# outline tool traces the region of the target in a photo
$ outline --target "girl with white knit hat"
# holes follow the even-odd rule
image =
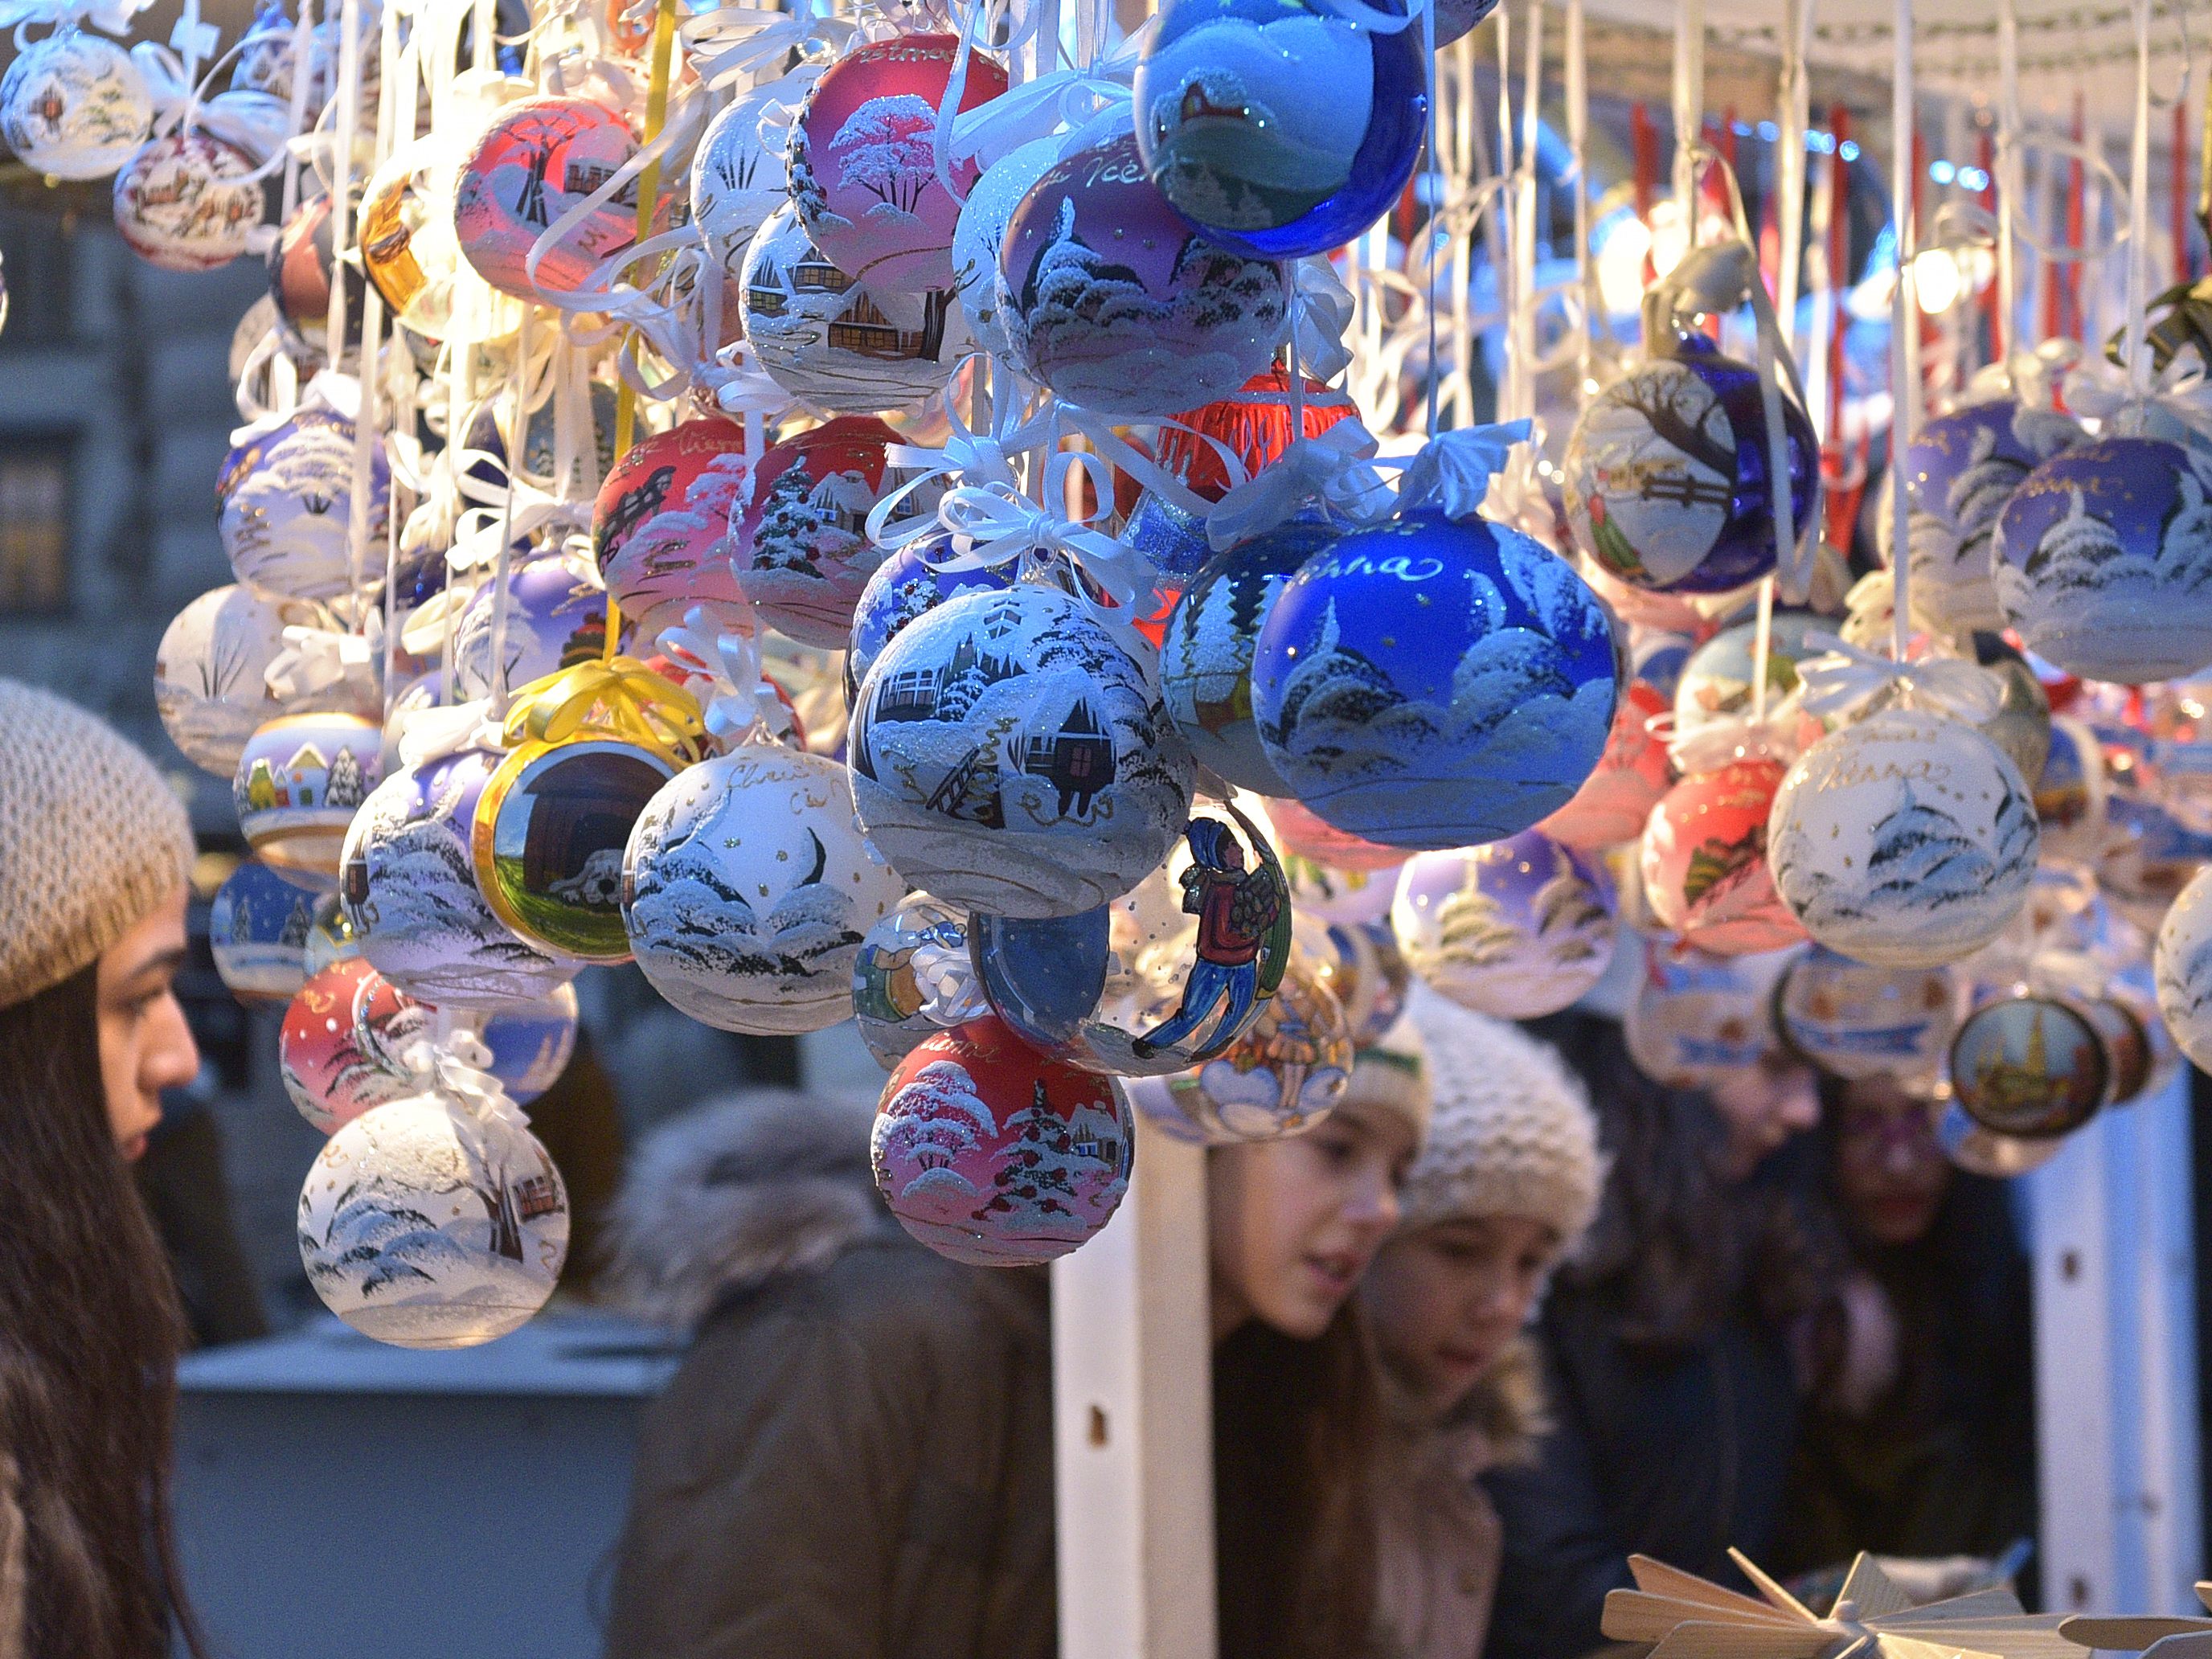
[[[1397,1659],[1474,1659],[1488,1625],[1502,1543],[1498,1518],[1474,1479],[1484,1469],[1525,1457],[1541,1424],[1539,1364],[1524,1330],[1551,1269],[1578,1239],[1595,1213],[1602,1182],[1595,1121],[1583,1086],[1555,1051],[1510,1024],[1472,1012],[1419,988],[1408,1012],[1427,1052],[1432,1104],[1429,1136],[1400,1194],[1401,1226],[1378,1254],[1362,1286],[1362,1299],[1394,1410],[1393,1457],[1377,1497],[1377,1607],[1382,1648]]]

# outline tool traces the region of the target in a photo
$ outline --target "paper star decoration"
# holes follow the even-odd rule
[[[2076,1644],[2109,1651],[2141,1651],[2149,1659],[2212,1659],[2212,1618],[2144,1615],[2112,1617],[2075,1616],[2063,1620],[2060,1633]],[[2212,1580],[2194,1586],[2200,1601],[2212,1611]]]
[[[1629,1557],[1638,1589],[1608,1593],[1602,1621],[1603,1634],[1616,1641],[1656,1644],[1648,1659],[2082,1659],[2080,1648],[2059,1632],[2064,1615],[2028,1615],[2009,1589],[1994,1589],[1918,1607],[1863,1553],[1856,1559],[1829,1618],[1819,1618],[1738,1551],[1729,1554],[1765,1599],[1746,1596],[1643,1556]],[[2203,1654],[2163,1655],[2160,1659],[2212,1659],[2212,1648]]]

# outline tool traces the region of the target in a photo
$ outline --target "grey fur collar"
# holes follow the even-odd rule
[[[817,1271],[857,1243],[896,1234],[896,1227],[872,1188],[868,1161],[872,1110],[868,1105],[788,1091],[762,1089],[716,1098],[655,1129],[634,1152],[610,1216],[608,1269],[602,1285],[615,1304],[635,1316],[668,1326],[690,1329],[726,1293],[758,1287],[781,1276]]]

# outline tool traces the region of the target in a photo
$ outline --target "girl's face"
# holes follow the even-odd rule
[[[1255,1318],[1291,1338],[1310,1340],[1322,1335],[1398,1220],[1396,1192],[1418,1149],[1411,1124],[1389,1109],[1351,1105],[1340,1107],[1313,1130],[1283,1140],[1218,1147],[1207,1161],[1214,1339]]]
[[[1401,1233],[1382,1247],[1361,1287],[1362,1299],[1382,1358],[1423,1413],[1439,1418],[1455,1406],[1498,1358],[1528,1320],[1560,1246],[1552,1227],[1530,1217],[1501,1216],[1456,1218]]]
[[[143,1155],[149,1134],[161,1119],[160,1091],[190,1082],[198,1070],[198,1054],[172,984],[185,952],[185,890],[180,885],[168,899],[131,928],[99,959],[96,969],[96,1012],[100,1058],[109,1121],[118,1148],[128,1161]]]
[[[1874,1243],[1895,1246],[1917,1243],[1932,1229],[1950,1182],[1951,1166],[1935,1135],[1927,1107],[1887,1079],[1872,1079],[1849,1085],[1835,1123],[1834,1183],[1850,1223]]]
[[[1707,1093],[1723,1121],[1726,1134],[1717,1161],[1716,1175],[1730,1182],[1744,1180],[1767,1157],[1796,1134],[1816,1127],[1820,1115],[1816,1077],[1809,1066],[1771,1053],[1756,1064],[1733,1069],[1707,1085]]]

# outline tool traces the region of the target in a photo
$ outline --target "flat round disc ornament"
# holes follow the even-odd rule
[[[258,859],[244,860],[218,889],[210,908],[208,925],[210,945],[217,972],[226,987],[242,1001],[289,1001],[307,981],[306,948],[316,898],[313,890],[287,879]]]
[[[1309,560],[1282,592],[1259,633],[1252,676],[1254,712],[1265,754],[1304,805],[1335,826],[1376,842],[1415,850],[1476,845],[1519,833],[1568,803],[1595,767],[1612,726],[1621,676],[1609,614],[1566,562],[1526,535],[1482,519],[1454,521],[1434,511],[1415,511],[1379,527],[1348,534]]]
[[[879,419],[842,416],[769,447],[751,475],[747,493],[729,515],[732,560],[743,591],[769,624],[804,644],[839,650],[848,642],[860,594],[884,556],[866,534],[868,514],[898,476],[887,464],[886,449],[902,439]],[[917,511],[934,501],[915,502]]]
[[[922,1041],[991,1012],[971,958],[965,914],[927,894],[910,894],[870,927],[854,957],[851,991],[855,1024],[871,1054],[889,1070]]]
[[[623,911],[633,955],[648,981],[677,1009],[717,1029],[762,1035],[793,1034],[822,1029],[850,1017],[855,956],[868,930],[899,903],[906,884],[870,852],[854,827],[842,766],[827,758],[772,744],[752,744],[682,770],[651,799],[629,836],[623,869]]]
[[[872,1136],[872,1161],[877,1188],[906,1231],[938,1254],[975,1266],[1018,1266],[1048,1261],[1081,1245],[1106,1224],[1126,1194],[1135,1139],[1127,1104],[1115,1079],[1054,1062],[1027,1047],[995,1019],[987,1016],[921,1042],[899,1063],[883,1094]]]
[[[125,165],[145,139],[155,110],[145,79],[123,46],[66,24],[50,35],[20,50],[0,80],[0,141],[33,172],[69,180],[105,178]]]
[[[2095,1029],[2083,1015],[2063,1002],[2042,996],[2019,996],[1989,1003],[1968,1017],[1954,1040],[1949,1060],[1955,1101],[1977,1122],[1996,1133],[2032,1139],[2063,1136],[2087,1122],[2104,1103],[2111,1081],[2111,1063]]]
[[[1820,740],[1795,763],[1774,799],[1767,831],[1767,857],[1776,889],[1814,940],[1853,959],[1895,968],[1924,968],[1959,960],[1996,938],[2019,913],[2036,868],[2039,841],[2033,805],[2015,765],[1986,736],[1962,721],[1918,710],[1891,709],[1873,714]]]
[[[1023,584],[1001,593],[965,594],[915,622],[879,655],[862,687],[848,736],[853,798],[865,831],[908,882],[949,902],[1025,919],[1077,914],[1125,893],[1162,863],[1188,817],[1194,773],[1188,752],[1136,663],[1075,599],[1043,585]]]
[[[593,554],[602,577],[636,640],[653,641],[665,629],[681,626],[690,607],[705,605],[725,631],[750,633],[745,602],[728,564],[730,511],[746,478],[744,428],[727,418],[708,417],[682,421],[667,431],[642,437],[606,474],[593,505]]]
[[[1567,1007],[1595,985],[1612,962],[1615,935],[1614,902],[1610,882],[1600,866],[1534,830],[1486,846],[1417,854],[1401,873],[1392,911],[1392,927],[1409,966],[1431,988],[1475,1012],[1510,1019],[1534,1018]]]
[[[953,284],[952,240],[963,198],[981,173],[972,157],[951,167],[951,190],[940,177],[936,135],[962,42],[950,33],[902,33],[848,51],[815,80],[791,131],[788,185],[801,222],[820,251],[854,278],[880,290],[950,289]],[[1002,94],[1008,86],[1006,68],[983,53],[968,56],[957,110],[964,112]]]
[[[547,953],[596,963],[622,963],[631,956],[621,906],[624,850],[637,818],[676,769],[658,755],[635,745],[608,738],[586,738],[551,744],[531,743],[511,752],[482,789],[470,843],[478,885],[495,915],[525,940]]]
[[[480,890],[470,848],[473,827],[485,786],[507,757],[495,750],[472,749],[398,771],[371,793],[346,834],[339,896],[363,957],[401,989],[441,1007],[491,1010],[544,998],[571,977],[579,967],[526,942],[495,913]]]
[[[261,222],[264,204],[260,183],[249,179],[255,162],[238,146],[204,131],[180,131],[148,143],[115,178],[112,194],[113,214],[118,232],[133,252],[161,269],[181,271],[209,270],[228,264],[247,252],[249,234]]]
[[[2000,514],[1993,544],[1998,598],[2026,648],[2081,678],[2137,684],[2188,676],[2212,662],[2212,465],[2176,444],[2149,437],[2107,436],[2059,453],[2036,467],[2014,489]]]
[[[480,1346],[519,1328],[541,1308],[555,1289],[568,1245],[569,1212],[565,1185],[543,1146],[525,1128],[433,1092],[391,1102],[341,1127],[313,1164],[301,1193],[297,1231],[303,1267],[324,1304],[356,1330],[380,1341],[408,1348],[441,1349]]]
[[[1157,1099],[1158,1092],[1207,1144],[1222,1145],[1280,1139],[1311,1129],[1329,1115],[1347,1091],[1355,1049],[1344,1011],[1304,958],[1295,955],[1280,988],[1253,1025],[1224,1053],[1193,1070],[1151,1085],[1145,1093]]]
[[[1571,435],[1563,465],[1566,517],[1577,546],[1615,577],[1638,586],[1672,592],[1728,592],[1770,572],[1778,563],[1765,424],[1758,374],[1753,367],[1723,356],[1695,335],[1600,392],[1583,410]],[[1803,411],[1786,395],[1783,399],[1793,526],[1808,534],[1819,489],[1817,440]]]
[[[1352,18],[1308,0],[1170,0],[1137,68],[1133,93],[1136,142],[1152,182],[1176,210],[1222,246],[1259,257],[1280,258],[1328,252],[1363,232],[1397,201],[1418,158],[1428,111],[1420,27],[1391,31],[1360,27]],[[1392,0],[1377,9],[1402,15],[1402,6]]]
[[[1000,250],[1001,306],[1008,340],[1018,366],[1066,401],[1118,416],[1161,416],[1232,394],[1270,363],[1289,315],[1288,269],[1274,260],[1232,253],[1194,233],[1148,180],[1133,136],[1126,134],[1064,158],[1045,172],[1011,216]]]
[[[247,842],[267,864],[330,885],[337,877],[343,841],[355,813],[381,778],[381,732],[380,725],[358,714],[285,715],[261,725],[242,750],[233,782],[233,799]]]
[[[242,585],[228,585],[202,593],[172,620],[157,648],[155,672],[156,705],[166,732],[193,763],[222,778],[233,776],[246,744],[262,723],[283,714],[307,712],[313,701],[330,701],[330,690],[281,700],[268,687],[264,672],[286,647],[285,628],[299,626],[336,631],[337,625],[323,606],[313,601],[271,597]]]
[[[1705,951],[1725,956],[1773,951],[1803,940],[1806,930],[1778,892],[1767,860],[1768,820],[1785,769],[1773,758],[1760,757],[1737,760],[1723,767],[1682,780],[1653,810],[1640,845],[1640,871],[1646,899],[1659,924]]]
[[[532,300],[539,289],[574,293],[599,263],[632,245],[638,212],[633,181],[587,213],[560,241],[550,246],[532,274],[527,264],[533,248],[551,226],[593,196],[635,153],[638,145],[625,118],[613,109],[581,97],[540,96],[507,106],[495,114],[461,167],[453,198],[455,229],[463,255],[485,283],[513,297]]]

